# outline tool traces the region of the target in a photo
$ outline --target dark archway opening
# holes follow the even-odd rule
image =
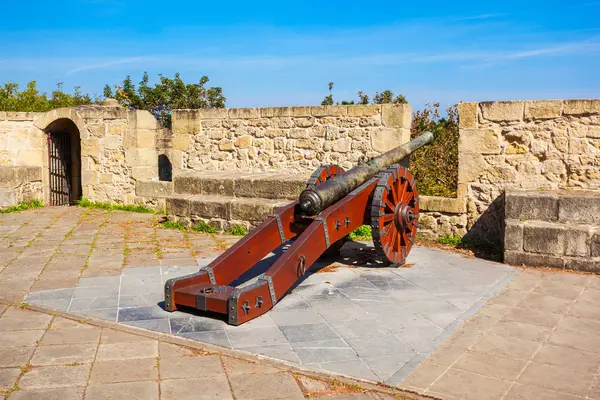
[[[161,154],[158,158],[158,163],[159,181],[172,181],[172,164],[169,159],[167,155]]]
[[[50,124],[45,130],[48,136],[49,184],[49,203],[54,206],[75,204],[75,202],[81,198],[82,191],[81,180],[81,143],[79,130],[73,121],[69,119],[58,119]]]

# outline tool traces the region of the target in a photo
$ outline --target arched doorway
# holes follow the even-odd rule
[[[45,130],[48,136],[49,197],[49,204],[53,206],[70,205],[74,203],[81,198],[81,151],[80,134],[79,130],[73,121],[67,118],[61,118],[52,122]]]

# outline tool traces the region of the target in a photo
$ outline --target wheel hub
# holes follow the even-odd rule
[[[408,227],[414,222],[415,216],[413,212],[411,207],[407,204],[403,203],[399,203],[396,207],[395,213],[395,223],[399,230],[404,229]]]

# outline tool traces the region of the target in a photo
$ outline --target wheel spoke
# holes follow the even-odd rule
[[[390,211],[394,212],[395,210],[395,206],[394,204],[390,202],[390,201],[387,197],[383,199],[386,205],[390,210]]]
[[[400,193],[400,202],[404,203],[404,197],[407,190],[408,182],[409,181],[405,181],[402,186],[402,189]]]
[[[394,214],[392,213],[388,213],[390,214],[384,214],[382,217],[382,219],[384,223],[389,222],[394,220]]]
[[[398,204],[398,199],[399,201],[397,194],[397,189],[394,181],[393,180],[390,186],[390,190],[392,194],[394,204]]]

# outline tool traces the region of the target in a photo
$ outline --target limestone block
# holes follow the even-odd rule
[[[184,163],[184,154],[182,151],[178,150],[170,150],[166,153],[171,163],[173,170],[179,170],[183,169]]]
[[[596,257],[597,258],[567,258],[565,261],[565,268],[571,270],[575,270],[577,271],[599,273],[600,271],[600,258]]]
[[[40,149],[36,150],[19,150],[17,154],[16,163],[17,166],[40,166],[40,167],[44,165],[44,159],[47,158],[47,154],[43,150]]]
[[[311,139],[303,140],[296,140],[294,144],[296,148],[307,149],[322,149],[323,147],[324,140],[320,138],[309,138]]]
[[[481,154],[468,154],[468,156],[461,157],[459,160],[458,173],[458,179],[459,183],[466,183],[475,181],[481,177],[487,166],[486,162]]]
[[[197,199],[190,199],[190,215],[195,217],[195,216],[203,218],[218,218],[227,220],[230,219],[230,214],[229,210],[230,206],[230,198],[217,196],[216,197]]]
[[[560,100],[552,100],[548,101],[529,101],[525,102],[524,111],[524,120],[547,119],[552,119],[560,117],[562,112],[563,102]]]
[[[81,180],[82,184],[92,185],[101,183],[100,182],[100,173],[96,171],[89,170],[85,171],[82,171],[81,176]]]
[[[291,108],[294,108],[292,107],[271,107],[267,108],[259,108],[261,118],[283,117],[287,117],[291,116]]]
[[[467,103],[461,103],[457,104],[458,112],[459,129],[476,129],[478,126],[478,103],[474,102],[469,102]]]
[[[198,195],[202,193],[202,180],[200,176],[196,176],[192,175],[187,176],[175,176],[173,179],[173,185],[174,193],[179,194],[185,194]]]
[[[135,131],[136,139],[136,144],[138,148],[156,148],[156,130],[138,129]]]
[[[524,102],[516,102],[506,101],[504,102],[484,102],[480,103],[483,119],[496,122],[507,121],[519,121],[523,120],[524,110]]]
[[[559,212],[559,200],[557,194],[539,192],[517,191],[506,191],[505,196],[505,218],[515,220],[535,220],[552,222],[557,221]]]
[[[173,194],[173,182],[161,181],[147,181],[137,180],[135,186],[135,192],[136,196],[153,198],[156,197],[165,197]]]
[[[378,116],[381,111],[381,106],[376,104],[372,105],[349,105],[347,109],[347,115],[353,117],[359,117],[368,116],[366,117],[374,116]]]
[[[589,257],[591,253],[591,245],[592,237],[595,232],[592,226],[580,225],[567,225],[567,232],[565,244],[565,255],[570,256]]]
[[[100,182],[103,183],[113,183],[113,179],[114,175],[112,174],[101,174],[100,178]]]
[[[600,126],[589,126],[586,135],[586,137],[591,138],[600,139]]]
[[[158,178],[158,172],[156,166],[152,167],[146,166],[140,166],[136,167],[132,167],[132,178],[139,180],[152,180]]]
[[[202,194],[207,195],[233,196],[234,190],[234,176],[223,176],[221,173],[220,176],[213,178],[205,176],[201,176],[202,182]]]
[[[311,127],[315,125],[315,118],[311,117],[302,117],[298,118],[294,118],[294,122],[296,127],[302,128],[306,128]]]
[[[299,106],[297,107],[290,107],[290,116],[299,116],[297,117],[306,116],[311,116],[311,107],[307,106]]]
[[[341,153],[346,153],[350,151],[351,147],[352,139],[350,138],[342,138],[335,141],[334,140],[333,147],[333,151],[335,151]]]
[[[488,154],[500,154],[500,146],[497,133],[491,129],[460,129],[459,144],[459,152],[467,153]]]
[[[190,200],[183,198],[166,198],[166,211],[168,215],[183,216],[190,216]]]
[[[275,206],[273,202],[266,201],[262,199],[247,199],[239,198],[231,202],[231,219],[235,220],[250,221],[262,221],[272,214],[275,208]]]
[[[113,107],[105,107],[104,109],[102,119],[106,120],[127,119],[128,111],[129,110],[125,110]]]
[[[566,237],[568,233],[564,226],[545,222],[534,221],[528,223],[524,226],[523,237],[523,249],[528,252],[547,254],[558,256],[563,255],[565,252]]]
[[[420,216],[419,221],[419,229],[429,230],[434,231],[437,229],[437,221],[434,217],[430,215],[425,214]]]
[[[410,129],[412,120],[412,107],[407,104],[381,104],[382,119],[384,126],[392,128],[403,128]]]
[[[257,108],[233,108],[228,110],[228,117],[231,119],[243,119],[256,118],[260,118],[260,110]]]
[[[100,156],[101,144],[100,139],[94,138],[87,139],[81,139],[81,148],[82,156],[87,156],[96,157],[96,158]]]
[[[566,223],[600,224],[600,194],[592,192],[583,192],[579,193],[575,191],[570,194],[564,194],[560,196],[558,203],[558,221]]]
[[[157,129],[161,127],[159,123],[156,119],[153,114],[148,111],[144,110],[136,110],[136,129],[148,129],[153,130]]]
[[[15,191],[10,189],[0,189],[0,207],[7,207],[15,205],[17,203],[16,198]]]
[[[419,196],[419,207],[421,210],[441,212],[456,214],[461,214],[466,212],[466,204],[463,198],[451,198],[436,196]]]
[[[201,130],[201,114],[205,111],[201,110],[173,110],[172,115],[172,123],[171,128],[174,134],[198,134]]]
[[[336,116],[347,116],[347,110],[348,106],[344,105],[337,105],[335,106],[316,106],[310,107],[310,115],[317,117]]]
[[[101,146],[101,148],[106,149],[117,149],[122,147],[122,140],[121,136],[119,136],[109,135],[100,140]]]
[[[98,124],[88,124],[87,127],[92,137],[101,138],[105,136],[106,134],[106,125],[102,123]]]
[[[177,150],[188,151],[188,150],[190,146],[190,136],[188,135],[175,135],[172,140],[172,148]]]
[[[504,262],[511,265],[522,266],[536,266],[547,267],[564,268],[565,264],[564,258],[543,254],[530,253],[522,251],[505,250],[504,255]]]
[[[227,119],[228,117],[228,109],[224,108],[213,108],[211,109],[204,109],[198,110],[198,115],[200,119]],[[188,111],[190,110],[185,110]]]
[[[16,178],[17,182],[25,182],[42,181],[42,167],[15,167]]]
[[[564,100],[563,113],[565,115],[577,115],[596,114],[600,114],[600,100],[596,99],[591,99],[587,100]]]
[[[235,145],[237,148],[244,149],[248,148],[252,146],[252,136],[250,135],[245,135],[238,137],[235,142]]]
[[[370,131],[370,140],[371,146],[373,150],[381,153],[386,152],[402,144],[402,132],[396,129],[392,128],[386,128],[382,129],[375,129]]]
[[[219,150],[224,151],[233,151],[235,150],[234,143],[232,140],[226,139],[222,139],[219,143]]]
[[[154,149],[137,149],[133,150],[125,150],[126,161],[128,165],[135,167],[158,167],[158,152]]]

